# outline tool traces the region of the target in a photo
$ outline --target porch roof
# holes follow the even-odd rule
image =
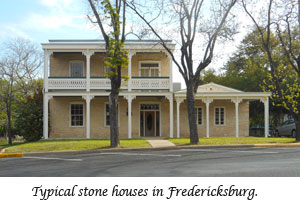
[[[259,99],[265,99],[263,98],[268,97],[272,94],[271,93],[259,92],[246,92],[228,87],[211,82],[211,83],[206,84],[198,86],[197,92],[195,96],[196,100],[198,98],[202,99],[203,98],[225,99],[238,98],[251,100],[252,99],[256,100]],[[175,92],[175,98],[185,98],[187,90],[185,90],[187,89]]]

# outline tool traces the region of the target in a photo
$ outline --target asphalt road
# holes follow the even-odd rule
[[[79,176],[88,177],[100,176],[111,177],[115,176],[128,177],[134,176],[139,177],[157,176],[176,177],[188,177],[192,176],[201,177],[281,177],[300,176],[300,147],[294,147],[290,148],[213,148],[205,149],[201,148],[195,149],[163,150],[147,151],[105,152],[95,151],[86,153],[56,153],[40,155],[26,155],[21,158],[8,158],[0,159],[0,177],[26,177],[30,176],[45,177],[75,177]]]

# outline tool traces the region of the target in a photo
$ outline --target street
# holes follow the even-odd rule
[[[156,176],[159,177],[189,177],[193,176],[200,177],[283,177],[300,176],[300,147],[281,148],[205,148],[169,150],[133,151],[134,150],[118,151],[104,151],[76,152],[41,154],[36,155],[32,154],[28,154],[21,158],[7,158],[0,159],[0,177],[29,177],[33,176],[42,177],[76,177],[80,176],[87,177],[101,176],[108,177],[133,177],[131,176],[142,177]]]

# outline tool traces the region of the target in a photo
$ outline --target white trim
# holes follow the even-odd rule
[[[82,63],[83,65],[83,77],[86,77],[86,73],[85,62],[84,60],[70,60],[69,63],[69,77],[73,77],[71,75],[71,64],[74,63]]]
[[[151,60],[145,60],[143,61],[139,61],[139,68],[138,66],[139,70],[139,76],[142,77],[141,74],[141,69],[145,69],[147,68],[142,68],[141,65],[143,63],[153,63],[153,64],[157,63],[158,65],[158,67],[157,68],[155,67],[149,69],[158,69],[158,77],[162,76],[161,75],[161,61]],[[151,77],[155,77],[153,76],[148,76]],[[150,73],[151,75],[151,70]]]
[[[203,126],[204,122],[204,115],[203,117],[204,111],[204,107],[202,106],[195,106],[196,112],[197,110],[196,115],[196,122],[197,126]],[[198,124],[198,108],[199,108],[203,109],[200,111],[202,111],[201,115],[202,119],[201,117],[202,123],[200,124]]]
[[[85,110],[86,106],[84,105],[85,103],[80,101],[77,101],[73,102],[69,102],[69,127],[74,128],[84,128],[85,126],[85,119],[86,121],[85,117],[86,116],[85,114]],[[72,119],[71,114],[71,105],[73,104],[82,104],[83,106],[83,125],[81,126],[72,126],[71,117]]]
[[[106,125],[106,104],[109,104],[109,102],[104,102],[104,127],[109,128],[110,126],[111,125]],[[118,127],[120,127],[120,106],[119,102],[117,103],[118,109]]]
[[[217,126],[215,127],[220,126],[226,126],[226,110],[225,106],[214,106],[214,113],[213,111],[214,115],[214,126]],[[216,124],[216,121],[215,123],[216,119],[216,115],[215,114],[216,108],[224,108],[224,124]],[[219,122],[222,122],[220,120],[219,118]]]

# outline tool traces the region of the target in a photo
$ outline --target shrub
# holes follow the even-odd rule
[[[22,137],[27,141],[36,141],[41,139],[43,134],[43,99],[42,88],[38,87],[36,92],[31,96],[28,96],[25,100],[25,101],[19,104],[16,111],[16,118],[15,125],[16,129],[20,136],[24,136]]]

